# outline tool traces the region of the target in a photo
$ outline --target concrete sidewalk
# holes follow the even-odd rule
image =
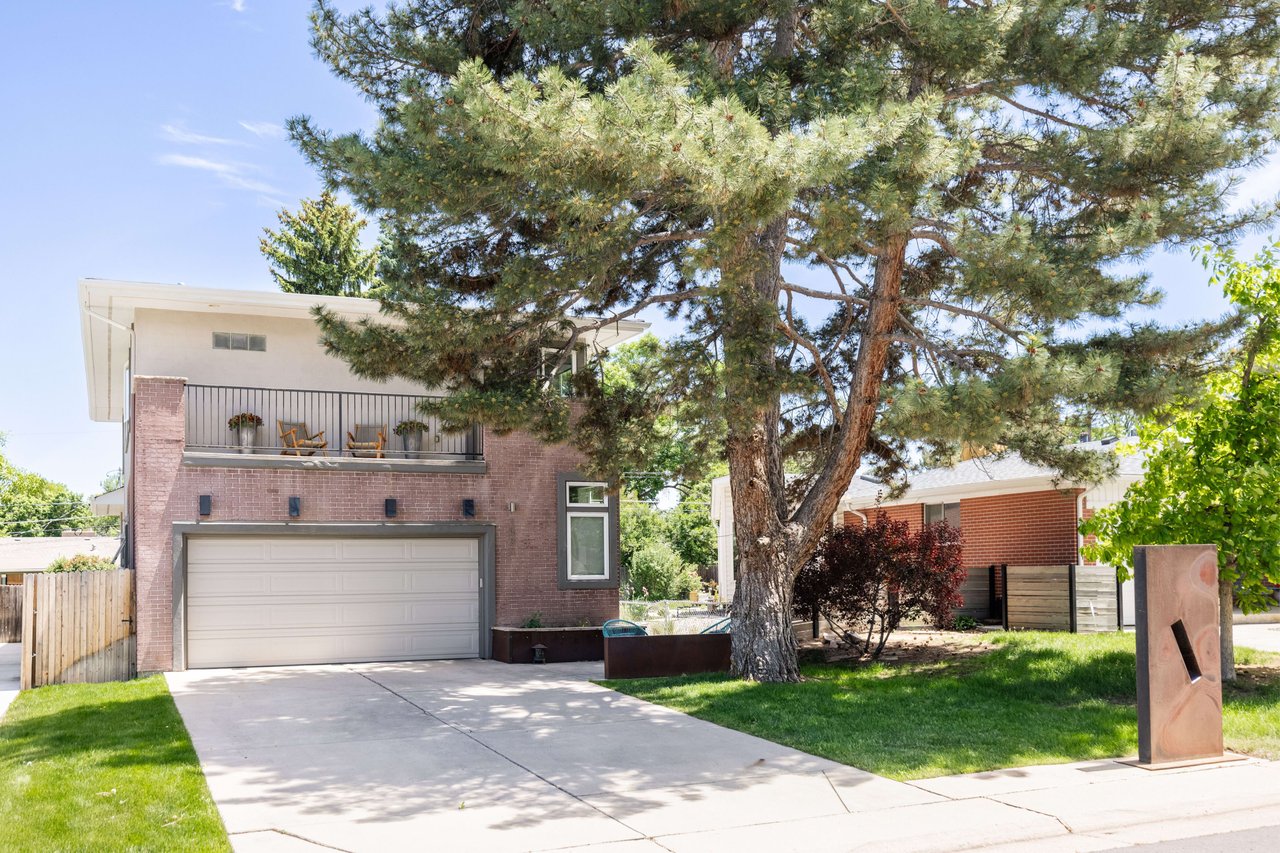
[[[1156,774],[1111,761],[1018,769],[905,783],[888,780],[608,691],[586,680],[600,675],[600,664],[510,666],[486,660],[187,672],[168,678],[237,851],[333,849],[385,853],[398,850],[587,850],[617,853],[672,851],[947,851],[963,849],[1099,850],[1280,824],[1280,764],[1256,761]]]

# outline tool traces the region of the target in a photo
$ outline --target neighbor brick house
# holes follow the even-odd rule
[[[525,434],[495,435],[479,427],[451,434],[416,408],[429,391],[402,381],[379,383],[357,377],[320,346],[311,308],[318,303],[351,320],[378,315],[377,302],[359,299],[85,280],[79,286],[84,351],[92,419],[122,422],[125,477],[122,562],[136,570],[138,670],[143,672],[198,667],[488,656],[491,626],[517,625],[537,614],[546,625],[596,623],[618,615],[617,506],[604,484],[579,477],[580,455],[568,446],[548,446]],[[641,332],[646,324],[621,322],[586,337],[572,367]],[[262,422],[243,435],[227,422],[243,412]],[[425,420],[422,437],[395,435],[399,423]]]
[[[879,512],[908,523],[914,531],[933,521],[945,519],[960,530],[963,541],[963,562],[972,577],[971,595],[985,581],[978,571],[994,565],[998,583],[1000,566],[1061,566],[1086,564],[1081,551],[1084,540],[1077,528],[1096,509],[1119,500],[1131,484],[1142,478],[1141,457],[1134,455],[1119,455],[1117,473],[1102,483],[1087,486],[1061,481],[1052,470],[1025,461],[1015,453],[969,458],[952,466],[930,469],[911,475],[909,488],[898,497],[889,498],[884,484],[865,476],[855,477],[832,520],[834,524],[862,524]],[[733,587],[732,504],[727,476],[713,482],[712,515],[718,525],[720,586],[731,596]],[[1130,620],[1133,614],[1131,583],[1121,593],[1128,597],[1122,612]],[[1110,453],[1110,443],[1094,442],[1079,446]]]

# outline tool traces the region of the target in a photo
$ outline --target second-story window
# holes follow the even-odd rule
[[[213,348],[223,350],[235,350],[261,352],[266,352],[266,336],[243,333],[213,332]]]
[[[545,347],[541,350],[542,360],[539,378],[551,389],[564,396],[573,396],[572,378],[579,366],[579,351],[566,352],[561,349]]]

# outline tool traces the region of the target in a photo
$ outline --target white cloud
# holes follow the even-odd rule
[[[161,132],[165,139],[174,142],[186,144],[225,145],[237,145],[244,144],[234,140],[200,133],[188,129],[180,123],[169,123],[161,126]]]
[[[229,5],[232,10],[236,12],[244,12],[246,8],[246,0],[230,0]]]
[[[262,195],[276,197],[288,195],[270,183],[245,175],[246,171],[256,171],[256,169],[245,164],[180,154],[166,154],[158,158],[159,164],[213,173],[223,185],[232,189],[248,191]]]
[[[264,121],[250,121],[240,120],[239,125],[249,132],[261,138],[283,139],[286,135],[286,131],[284,127],[276,123]]]
[[[165,154],[158,159],[162,165],[170,165],[212,172],[219,174],[235,174],[240,171],[240,167],[232,163],[207,159],[207,158],[176,154]]]

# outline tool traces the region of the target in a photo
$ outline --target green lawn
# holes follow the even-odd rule
[[[985,654],[939,664],[810,665],[802,668],[805,681],[798,684],[753,684],[718,676],[605,681],[610,688],[723,725],[896,779],[914,779],[1022,765],[1052,763],[1137,754],[1134,639],[1131,634],[1076,635],[1051,633],[1010,633],[988,637],[998,648]],[[1239,662],[1272,667],[1249,675],[1225,691],[1225,730],[1228,749],[1280,759],[1280,668],[1280,657],[1238,649]]]
[[[4,836],[4,851],[179,850],[189,851],[230,850],[227,838],[186,731],[162,676],[156,676],[124,683],[59,685],[21,693],[0,722],[0,823]]]

